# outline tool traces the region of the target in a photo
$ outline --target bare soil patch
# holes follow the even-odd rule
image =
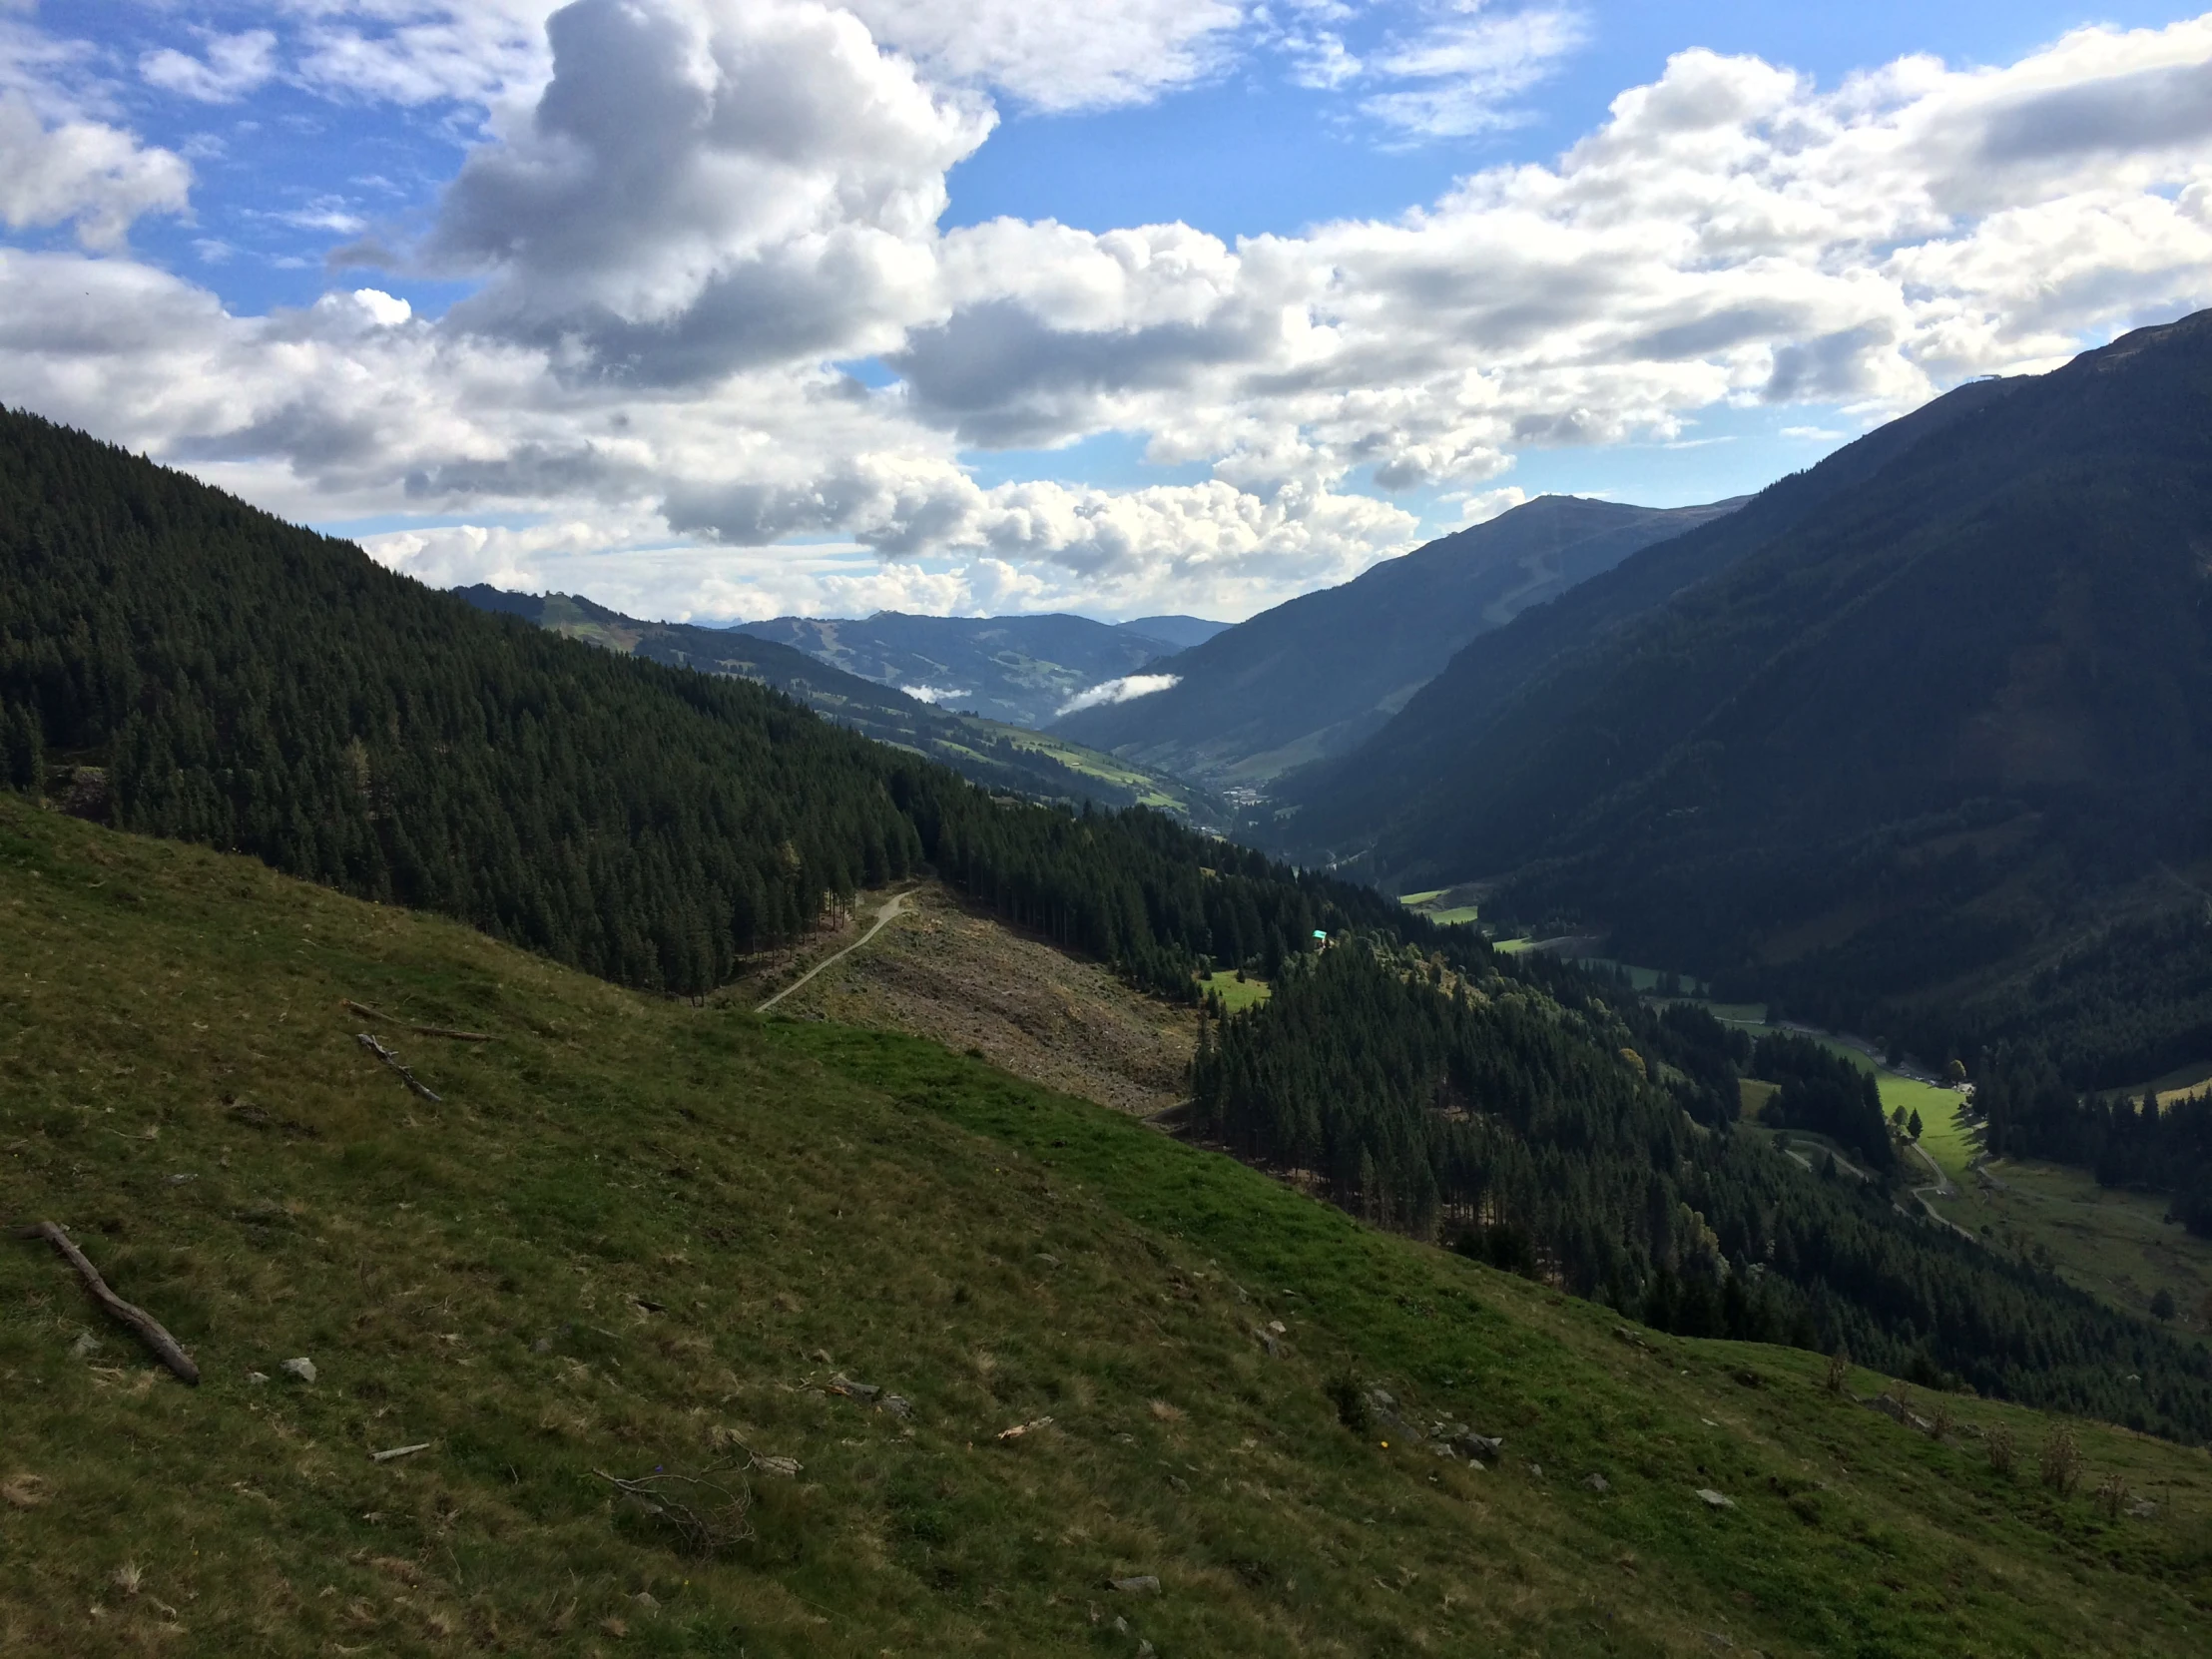
[[[824,970],[777,1005],[777,1012],[921,1035],[961,1051],[972,1050],[1018,1076],[1121,1111],[1150,1116],[1182,1101],[1195,1040],[1196,1012],[1157,1001],[1128,987],[1104,965],[1072,956],[968,907],[941,885],[915,889],[904,909],[871,942]]]

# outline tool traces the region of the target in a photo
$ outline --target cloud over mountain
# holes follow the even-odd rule
[[[957,610],[997,603],[1236,614],[1358,569],[1416,538],[1422,492],[1486,492],[1530,449],[1676,438],[1701,411],[1765,403],[1894,413],[1973,374],[2045,367],[2128,324],[2212,301],[2212,20],[2141,31],[2079,30],[2008,66],[1968,71],[1908,57],[1826,87],[1766,61],[1686,50],[1554,159],[1474,170],[1422,208],[1233,241],[1180,223],[1097,230],[1013,217],[947,229],[948,175],[990,141],[998,109],[1100,108],[1155,97],[1291,33],[1234,5],[946,5],[927,0],[579,0],[573,5],[331,1],[141,63],[155,90],[197,103],[276,78],[302,96],[475,110],[468,150],[424,225],[384,225],[372,240],[396,272],[298,308],[239,315],[194,281],[121,255],[91,260],[49,245],[0,251],[0,394],[189,465],[296,516],[437,515],[412,554],[455,576],[528,574],[529,560],[596,545],[636,609],[735,608],[724,572],[765,570],[758,548],[811,540],[845,561],[800,610],[864,590]],[[0,91],[0,220],[114,250],[135,218],[189,211],[190,167],[105,114]],[[1424,87],[1503,99],[1565,48],[1567,23],[1484,8],[1339,64],[1352,105]],[[978,453],[1054,448],[1129,433],[1175,482],[978,481]],[[464,284],[442,314],[411,311],[376,286],[433,274]],[[821,555],[792,550],[788,570],[822,581]],[[1300,63],[1328,58],[1308,18]]]

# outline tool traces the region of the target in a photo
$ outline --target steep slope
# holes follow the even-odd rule
[[[1631,553],[1726,514],[1732,505],[1663,510],[1566,497],[1545,497],[1375,567],[1350,583],[1286,602],[1182,654],[1167,668],[1181,683],[1130,702],[1078,712],[1054,728],[1078,741],[1214,787],[1263,785],[1286,770],[1351,748],[1382,725],[1468,640],[1619,563]]]
[[[1777,992],[1793,1006],[1966,1056],[1997,1013],[1973,1000],[2160,892],[2166,904],[2200,905],[2190,882],[2165,871],[2204,857],[2212,783],[2212,604],[2204,526],[2212,520],[2212,313],[2136,332],[2053,373],[1998,389],[1713,576],[1595,642],[1557,657],[1500,705],[1452,730],[1446,685],[1417,717],[1450,738],[1425,751],[1433,786],[1393,814],[1374,841],[1372,867],[1410,876],[1512,875],[1506,905],[1612,928],[1618,951]],[[2206,1016],[2202,994],[2152,995],[2162,1030],[2139,1024],[2099,1063],[2132,1066]]]
[[[738,625],[741,632],[788,645],[858,676],[940,704],[1026,728],[1050,726],[1063,703],[1089,687],[1138,672],[1157,659],[1175,654],[1181,647],[1134,624],[1117,626],[1064,614],[986,618],[935,617],[881,611],[861,621],[789,617]],[[1163,619],[1169,630],[1186,633],[1194,619]]]
[[[556,958],[628,983],[696,995],[730,979],[755,952],[779,947],[861,887],[928,865],[965,893],[1172,996],[1190,997],[1192,972],[1211,954],[1303,949],[1315,931],[1383,909],[1376,894],[1281,868],[1147,812],[1075,815],[978,791],[949,771],[837,728],[764,686],[604,651],[474,607],[378,567],[356,547],[287,525],[198,481],[27,414],[0,411],[0,725],[9,781],[120,827],[250,851],[278,867],[372,898],[439,910]]]
[[[1526,608],[1506,626],[1481,634],[1461,648],[1389,723],[1355,751],[1284,777],[1273,792],[1280,809],[1291,814],[1277,833],[1307,852],[1355,850],[1374,840],[1382,828],[1452,777],[1468,738],[1555,659],[1598,645],[1611,633],[1765,546],[1863,485],[1912,446],[2013,390],[2017,382],[1993,379],[1968,383],[1856,441],[1806,471],[1782,479],[1731,513],[1639,551],[1554,599]]]
[[[480,584],[454,591],[480,610],[518,616],[561,635],[676,667],[739,677],[772,687],[841,726],[940,763],[984,788],[1013,791],[1046,800],[1090,801],[1113,808],[1144,804],[1209,828],[1224,822],[1224,809],[1200,790],[1070,743],[1041,741],[1025,729],[945,711],[783,644],[742,631],[643,621],[614,612],[580,596],[519,594]]]
[[[1964,1399],[1939,1437],[1861,1406],[1884,1381],[1856,1371],[1831,1394],[1818,1357],[1654,1336],[1623,1342],[1603,1311],[1358,1225],[1225,1160],[920,1042],[637,996],[438,921],[354,901],[201,849],[122,836],[0,799],[0,951],[23,971],[0,979],[0,1214],[64,1221],[117,1288],[173,1326],[205,1374],[197,1390],[152,1371],[42,1245],[0,1250],[0,1649],[65,1658],[130,1650],[249,1659],[316,1651],[874,1655],[889,1652],[1250,1654],[1438,1652],[2191,1654],[2203,1650],[2212,1466],[2201,1452],[2075,1424],[2085,1472],[2070,1496],[2035,1484],[2050,1418]],[[690,1548],[671,1500],[735,1521],[695,1476],[751,1501],[712,1555]],[[1480,1469],[1426,1431],[1458,1419],[1505,1442]],[[420,1100],[354,1040],[378,1032],[442,1098]],[[2020,1448],[2021,1472],[1999,1476],[1982,1449],[1999,1428]],[[483,1044],[413,1034],[407,1022],[469,1028]],[[2127,1488],[2111,1514],[2090,1496],[2108,1476]]]

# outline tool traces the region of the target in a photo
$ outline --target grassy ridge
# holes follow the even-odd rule
[[[0,1651],[273,1655],[307,1651],[778,1654],[1133,1652],[1147,1639],[1159,1654],[1710,1653],[1711,1634],[1771,1653],[2197,1653],[2212,1585],[2212,1460],[2137,1436],[2083,1426],[2091,1479],[2116,1470],[2161,1510],[2122,1520],[1990,1472],[1971,1439],[1940,1443],[1820,1388],[1813,1357],[1659,1338],[1623,1343],[1602,1311],[1360,1226],[1227,1161],[913,1039],[647,999],[503,948],[455,924],[349,900],[210,851],[125,837],[0,801],[0,1215],[65,1221],[124,1294],[168,1320],[207,1373],[196,1391],[154,1374],[42,1249],[0,1250]],[[746,1449],[800,1460],[794,1476],[752,1471],[754,1538],[716,1561],[697,1560],[599,1478],[743,1461]],[[1485,1472],[1340,1425],[1327,1385],[1344,1373],[1506,1439],[1506,1457]],[[395,1017],[373,1026],[444,1099],[423,1102],[358,1047],[348,997]],[[909,1419],[820,1389],[839,1370],[907,1396]],[[2047,1418],[1963,1401],[1962,1418],[2011,1426],[2031,1457]],[[410,1034],[405,1020],[489,1032],[480,1046]],[[1128,1574],[1157,1574],[1159,1596],[1106,1588]],[[295,1354],[319,1367],[311,1387],[276,1372]],[[428,1451],[376,1464],[368,1452],[422,1440]]]

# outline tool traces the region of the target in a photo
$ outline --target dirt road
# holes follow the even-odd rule
[[[755,1012],[764,1012],[829,967],[872,940],[886,924],[903,910],[907,893],[902,891],[891,895],[878,910],[874,923],[862,936],[849,945],[817,963],[799,978],[758,1005]]]

